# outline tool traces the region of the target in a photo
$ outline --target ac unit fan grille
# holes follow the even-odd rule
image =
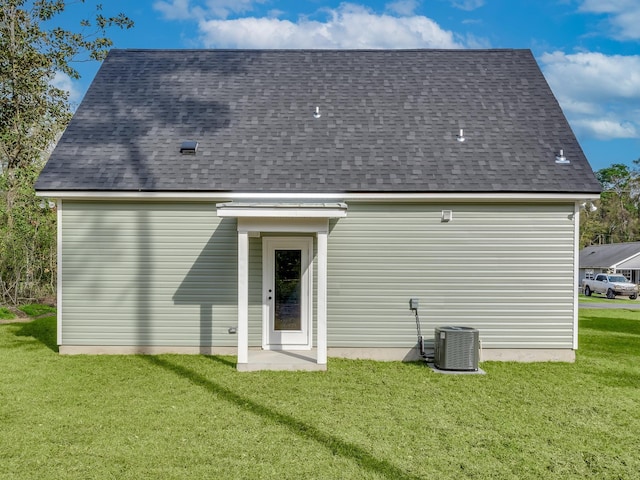
[[[439,327],[435,329],[435,342],[434,363],[437,368],[445,370],[459,370],[463,371],[472,370],[478,370],[479,350],[479,330],[468,327],[452,327]]]

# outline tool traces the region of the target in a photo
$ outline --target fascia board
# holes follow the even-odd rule
[[[282,217],[287,218],[342,218],[347,216],[345,210],[318,210],[302,208],[298,209],[291,208],[281,209],[256,209],[252,210],[244,209],[224,208],[226,209],[219,209],[217,213],[218,217],[250,217],[273,218],[278,218]]]
[[[315,201],[320,200],[342,201],[409,202],[415,201],[422,202],[466,202],[471,201],[494,202],[512,202],[516,201],[533,202],[581,202],[599,199],[599,195],[594,193],[438,193],[288,193],[284,192],[278,193],[251,192],[241,193],[219,192],[153,192],[95,191],[49,191],[43,190],[36,193],[40,197],[82,200],[138,200],[161,201],[215,201],[219,202],[241,200],[249,201],[254,200],[264,201],[283,200]]]
[[[244,217],[297,218],[301,217],[308,218],[343,218],[347,216],[347,205],[343,203],[324,206],[317,204],[291,204],[269,205],[271,204],[261,205],[258,203],[246,205],[234,205],[235,202],[217,204],[217,215],[220,217]]]
[[[615,263],[612,267],[617,269],[620,265],[625,263],[636,258],[636,257],[640,256],[640,252],[638,252],[626,258]]]

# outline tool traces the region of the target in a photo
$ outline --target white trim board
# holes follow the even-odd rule
[[[250,217],[273,218],[277,217],[284,218],[343,218],[347,216],[347,205],[344,203],[326,203],[322,204],[316,203],[256,203],[246,204],[237,202],[217,203],[217,215],[220,217]]]
[[[245,217],[241,217],[237,219],[237,228],[238,232],[249,233],[253,232],[284,233],[309,233],[328,232],[329,224],[328,218],[285,218],[281,217],[271,218],[257,217],[259,218]]]
[[[401,202],[420,201],[424,202],[429,201],[466,202],[470,201],[503,202],[523,201],[530,202],[558,202],[589,201],[599,199],[599,194],[593,193],[537,193],[533,192],[515,193],[458,193],[454,192],[426,193],[293,193],[280,192],[272,193],[249,192],[245,193],[215,192],[134,192],[112,191],[38,191],[36,196],[82,200],[122,200],[175,201],[212,201],[221,202],[237,200],[276,201],[288,200],[311,201],[377,201],[384,202],[397,201]]]

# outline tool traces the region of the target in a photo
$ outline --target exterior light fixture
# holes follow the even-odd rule
[[[315,107],[315,111],[313,115],[313,116],[315,119],[319,119],[321,116],[321,114],[318,106]]]
[[[570,164],[570,160],[569,160],[565,157],[563,149],[560,149],[558,154],[555,158],[556,165],[557,164]]]
[[[461,129],[460,128],[459,133],[456,137],[456,140],[459,142],[463,142],[467,139],[465,139],[463,129]]]
[[[180,153],[184,155],[195,155],[197,150],[198,145],[197,141],[188,140],[190,141],[183,141],[180,148]]]

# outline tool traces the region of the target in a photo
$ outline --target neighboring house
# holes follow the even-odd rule
[[[40,196],[58,199],[58,341],[61,353],[203,352],[237,354],[238,369],[250,369],[264,350],[285,350],[291,357],[311,355],[318,369],[326,368],[327,356],[382,359],[416,359],[416,326],[408,299],[419,298],[423,333],[430,339],[436,326],[461,325],[479,329],[484,360],[573,360],[577,342],[578,233],[580,202],[599,198],[600,186],[532,54],[527,50],[376,50],[372,51],[114,50],[107,57],[36,184]]]
[[[579,279],[580,284],[584,278],[592,278],[599,273],[619,273],[623,275],[633,283],[640,284],[640,242],[629,242],[625,243],[621,243],[598,245],[593,245],[585,248],[580,251],[579,260],[580,272]]]

